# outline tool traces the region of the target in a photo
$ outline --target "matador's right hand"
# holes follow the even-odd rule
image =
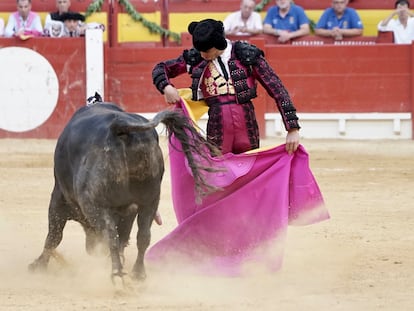
[[[180,101],[181,99],[177,89],[171,85],[168,85],[163,89],[165,100],[168,104],[174,104]]]

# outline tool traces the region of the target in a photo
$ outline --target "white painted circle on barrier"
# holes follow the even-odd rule
[[[50,116],[54,110],[57,104],[59,92],[59,83],[56,73],[51,65],[45,57],[33,50],[27,48],[15,47],[0,48],[0,128],[7,131],[18,132],[23,132],[34,129],[44,123]]]

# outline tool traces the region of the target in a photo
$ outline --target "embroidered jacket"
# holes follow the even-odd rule
[[[264,87],[269,95],[274,99],[282,117],[286,130],[300,128],[296,114],[296,110],[286,89],[279,78],[264,58],[262,51],[253,45],[241,41],[233,42],[232,54],[228,63],[231,77],[236,95],[236,103],[243,104],[249,102],[256,97],[257,81]],[[173,85],[170,81],[170,79],[187,72],[191,74],[192,82],[191,88],[193,100],[200,100],[199,93],[201,89],[200,85],[207,67],[210,62],[203,59],[197,50],[196,49],[186,50],[178,58],[158,63],[154,68],[152,74],[154,86],[163,94],[164,88],[168,85]]]

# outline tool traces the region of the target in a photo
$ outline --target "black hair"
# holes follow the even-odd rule
[[[395,3],[395,9],[398,5],[402,5],[406,4],[409,9],[410,5],[410,4],[408,0],[397,0]]]

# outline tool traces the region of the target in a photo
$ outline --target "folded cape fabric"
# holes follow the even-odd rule
[[[223,189],[204,198],[201,203],[197,204],[194,189],[194,181],[183,154],[174,146],[168,148],[171,167],[172,197],[178,225],[174,230],[150,248],[146,257],[148,261],[175,266],[217,275],[240,275],[250,267],[257,266],[274,271],[278,270],[282,264],[284,244],[288,225],[306,225],[315,223],[329,218],[320,189],[309,167],[309,157],[302,145],[292,156],[285,151],[285,145],[270,148],[254,150],[241,154],[228,154],[212,159],[215,165],[224,171],[212,173],[208,177],[210,183]],[[193,102],[184,98],[179,105],[188,116],[199,118],[206,109],[201,102]],[[172,139],[171,144],[178,146],[179,142]]]

